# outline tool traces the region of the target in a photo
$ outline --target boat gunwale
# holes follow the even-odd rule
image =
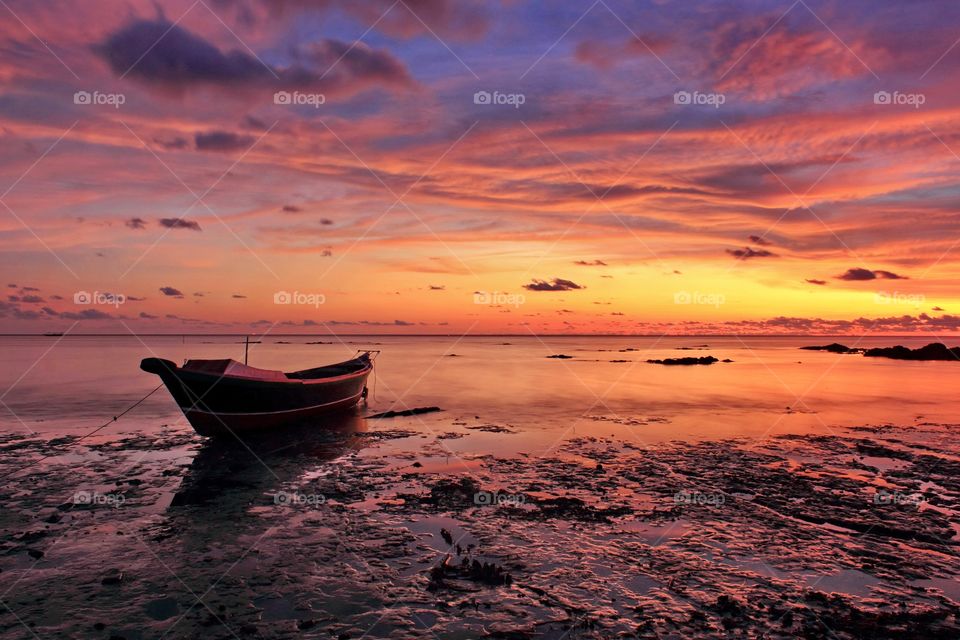
[[[373,369],[373,362],[368,362],[365,367],[357,371],[337,376],[312,379],[305,379],[291,378],[283,381],[263,379],[219,373],[213,373],[190,370],[174,364],[174,369],[165,368],[167,373],[178,378],[184,378],[227,380],[234,382],[249,383],[259,386],[287,386],[292,384],[311,385],[339,382],[362,376],[368,375]],[[337,363],[329,366],[336,366],[343,363]],[[280,371],[286,375],[288,373]]]

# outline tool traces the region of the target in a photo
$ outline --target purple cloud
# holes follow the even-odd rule
[[[188,220],[181,218],[163,218],[159,220],[159,224],[164,227],[170,229],[187,229],[195,231],[201,231],[201,228],[198,222]]]
[[[734,250],[728,249],[725,251],[739,260],[746,260],[755,258],[778,257],[776,253],[763,249],[756,249],[749,247],[745,247],[742,249],[738,249]]]
[[[245,89],[306,89],[334,93],[354,92],[372,83],[410,87],[413,82],[405,66],[388,52],[374,49],[362,43],[350,43],[329,39],[321,39],[292,52],[294,63],[283,66],[269,65],[254,55],[240,49],[223,51],[203,38],[163,19],[134,21],[108,36],[105,41],[94,47],[94,51],[103,58],[116,75],[129,77],[151,86],[180,93],[190,86],[204,85]]]
[[[255,140],[251,136],[241,135],[225,131],[196,132],[194,139],[196,149],[202,151],[210,151],[225,152],[249,148]]]
[[[842,274],[835,277],[838,279],[848,281],[866,281],[878,279],[908,279],[905,277],[889,271],[881,270],[871,270],[863,268],[851,268]]]
[[[523,285],[524,288],[531,291],[566,291],[583,289],[587,287],[577,284],[572,281],[560,278],[554,278],[551,283],[545,280],[535,279],[530,283]]]
[[[166,296],[179,298],[183,298],[183,293],[179,290],[173,287],[167,286],[159,287],[159,291]]]

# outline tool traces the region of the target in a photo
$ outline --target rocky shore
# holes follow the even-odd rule
[[[645,638],[956,638],[960,633],[960,515],[960,451],[954,424],[866,425],[825,433],[648,446],[642,440],[643,416],[631,416],[635,440],[570,434],[548,450],[499,457],[486,454],[474,438],[517,438],[516,430],[471,417],[434,413],[374,421],[350,420],[329,434],[242,444],[208,443],[178,427],[70,447],[70,438],[48,440],[7,434],[0,442],[4,474],[48,453],[66,452],[3,486],[0,572],[7,609],[0,609],[1,637],[90,638]]]

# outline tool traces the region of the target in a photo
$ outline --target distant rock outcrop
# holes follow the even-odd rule
[[[662,360],[652,359],[648,359],[647,362],[650,363],[666,365],[709,365],[719,361],[718,359],[712,356],[698,357],[667,358]]]
[[[807,350],[825,351],[833,353],[847,354],[860,353],[864,353],[865,350],[861,348],[851,348],[838,343],[832,343],[828,345],[810,346],[799,347],[802,349]]]
[[[892,347],[867,349],[863,354],[868,357],[882,357],[901,360],[928,361],[960,361],[960,346],[951,348],[942,343],[931,343],[923,347],[914,349],[899,345]]]

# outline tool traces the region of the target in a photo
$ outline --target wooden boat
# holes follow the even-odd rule
[[[301,423],[314,416],[354,406],[367,393],[366,381],[373,368],[372,352],[364,351],[354,358],[343,362],[290,373],[253,367],[231,359],[215,360],[187,360],[181,368],[171,361],[158,358],[147,358],[141,361],[140,369],[159,376],[194,429],[201,435],[210,436],[265,429],[292,423]]]

